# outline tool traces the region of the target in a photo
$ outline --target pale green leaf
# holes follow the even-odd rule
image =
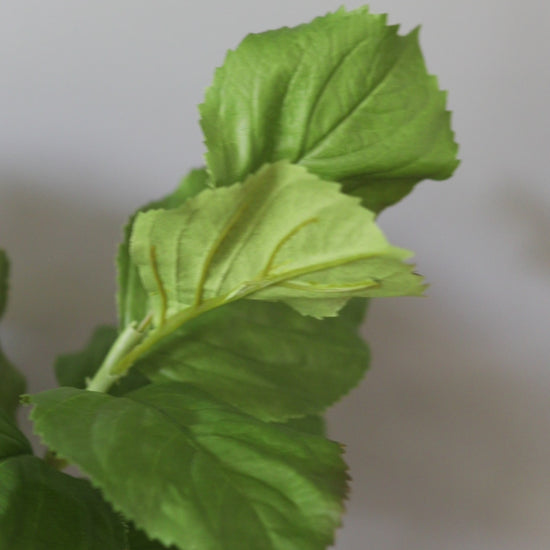
[[[119,248],[117,260],[119,289],[118,294],[118,305],[120,326],[124,327],[133,322],[141,322],[148,312],[148,299],[140,280],[136,268],[131,262],[129,256],[129,245],[135,214],[130,219],[124,230],[124,240]],[[157,208],[171,209],[181,205],[189,198],[207,188],[209,180],[205,168],[192,170],[182,181],[173,193],[157,201],[148,204],[138,211],[142,212]]]
[[[322,411],[345,394],[358,383],[367,369],[369,358],[367,346],[357,333],[365,306],[352,301],[341,313],[339,317],[320,320],[302,316],[283,304],[242,300],[209,312],[185,324],[171,336],[165,339],[134,366],[154,381],[173,380],[191,383],[205,390],[217,398],[263,420],[281,420],[289,417]]]
[[[254,419],[231,408],[189,385],[178,383],[150,384],[119,398],[96,392],[65,388],[45,392],[31,397],[35,428],[49,446],[86,472],[111,503],[151,537],[165,544],[198,550],[321,550],[332,542],[334,529],[339,525],[346,488],[346,470],[339,445],[323,438]]]
[[[53,469],[43,461],[33,456],[29,443],[20,431],[9,420],[0,410],[0,549],[12,550],[125,550],[125,534],[123,524],[101,497],[98,491],[86,481],[68,476]]]
[[[147,537],[143,531],[136,528],[133,524],[129,524],[128,527],[127,538],[128,550],[167,550],[166,546],[157,541],[154,541]],[[170,546],[170,550],[177,550],[176,546]]]
[[[57,358],[54,367],[57,380],[60,386],[67,386],[86,389],[88,380],[92,378],[102,363],[105,357],[118,336],[118,330],[111,326],[99,326],[93,333],[85,348],[79,352],[63,355]],[[112,386],[108,392],[114,395],[122,395],[137,388],[149,383],[148,379],[138,371],[134,369]]]
[[[242,298],[285,302],[303,314],[317,317],[334,316],[351,296],[420,295],[423,290],[422,281],[403,260],[411,255],[408,251],[391,246],[377,226],[372,213],[359,205],[358,200],[340,193],[338,184],[321,180],[300,167],[283,162],[264,167],[240,185],[204,191],[174,210],[154,210],[137,215],[132,236],[131,256],[139,271],[143,284],[149,295],[157,327],[178,314],[191,315],[200,308],[208,309]]]
[[[207,164],[216,185],[228,185],[242,180],[265,163],[285,159],[304,166],[324,179],[346,182],[352,180],[346,188],[363,198],[366,207],[376,211],[400,199],[421,179],[447,179],[457,166],[457,149],[450,126],[450,115],[446,110],[446,94],[439,90],[436,78],[428,74],[420,49],[416,30],[405,36],[399,36],[397,27],[386,25],[386,15],[373,15],[364,7],[350,12],[343,9],[294,28],[286,28],[247,36],[236,50],[229,52],[222,67],[218,69],[200,110],[207,148]]]

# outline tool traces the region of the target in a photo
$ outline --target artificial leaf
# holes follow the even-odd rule
[[[138,215],[134,223],[130,253],[148,293],[157,326],[179,313],[192,316],[199,308],[210,309],[244,297],[261,300],[285,302],[301,313],[317,317],[334,316],[351,296],[420,295],[423,290],[422,281],[403,260],[410,256],[409,252],[390,245],[376,224],[372,212],[360,207],[358,200],[340,193],[338,184],[321,180],[300,167],[282,161],[265,167],[241,184],[204,191],[178,208],[170,210],[152,210]]]
[[[101,365],[105,357],[118,336],[118,330],[111,326],[100,326],[94,331],[90,340],[84,350],[76,353],[61,355],[56,361],[54,367],[57,380],[60,386],[87,388],[87,381],[91,379]],[[122,395],[150,382],[140,371],[133,369],[110,388],[109,392],[114,395]]]
[[[10,457],[29,454],[32,454],[32,449],[27,439],[21,431],[16,426],[8,415],[8,414],[0,410],[0,462]]]
[[[107,353],[117,338],[118,331],[115,327],[109,326],[99,326],[94,331],[85,349],[80,352],[63,355],[57,358],[54,367],[57,380],[60,386],[67,386],[81,388],[85,388],[87,380],[93,376],[103,361]]]
[[[127,541],[128,550],[167,550],[166,546],[157,541],[152,540],[141,530],[137,529],[131,522],[128,526],[127,537]],[[168,550],[177,550],[177,547],[171,546]]]
[[[136,268],[131,262],[129,256],[129,244],[135,215],[133,215],[124,229],[124,240],[119,248],[117,260],[119,289],[118,296],[118,305],[120,326],[124,327],[133,322],[141,322],[148,312],[148,298],[139,278]],[[170,209],[181,205],[190,197],[194,196],[207,187],[209,181],[206,169],[194,169],[185,177],[173,193],[157,201],[152,202],[141,208],[138,212],[142,212],[152,209],[159,208]]]
[[[9,274],[9,264],[6,253],[0,248],[0,319],[4,312],[6,306],[8,290]]]
[[[97,490],[84,480],[74,478],[55,470],[43,461],[33,456],[29,443],[20,431],[11,423],[6,415],[0,412],[0,548],[10,550],[125,550],[125,534],[123,524],[104,501]]]
[[[7,358],[0,347],[0,408],[13,417],[16,409],[19,403],[19,396],[25,391],[26,383],[24,376],[15,368]],[[9,277],[9,263],[6,255],[4,251],[0,249],[0,319],[2,316],[6,306],[7,300]]]
[[[294,28],[286,28],[247,36],[236,50],[229,52],[222,67],[218,69],[200,110],[207,149],[207,164],[215,185],[228,185],[242,180],[268,162],[287,159],[326,179],[349,183],[350,191],[362,197],[366,206],[372,210],[378,210],[400,199],[421,179],[447,179],[457,166],[457,149],[450,126],[450,114],[445,110],[446,94],[439,90],[436,78],[428,74],[419,46],[417,29],[406,36],[399,36],[397,26],[387,26],[385,15],[373,15],[365,7],[349,12],[343,9]]]
[[[291,429],[315,435],[320,436],[326,436],[326,421],[322,416],[316,415],[310,415],[291,419],[280,425]]]
[[[172,335],[164,339],[130,370],[140,369],[151,381],[174,380],[191,383],[247,413],[265,420],[278,420],[320,411],[332,404],[358,383],[367,369],[369,360],[368,348],[357,333],[365,309],[363,300],[353,300],[344,308],[339,317],[320,320],[302,316],[283,304],[241,300],[206,313],[186,323]]]
[[[198,550],[229,549],[254,550],[321,550],[332,542],[334,529],[339,525],[346,488],[346,470],[339,445],[326,439],[257,420],[234,409],[189,385],[178,383],[152,384],[118,398],[101,393],[68,388],[60,388],[29,397],[35,406],[32,415],[36,431],[51,448],[80,467],[113,505],[151,537],[165,544]]]
[[[19,396],[25,392],[26,386],[26,382],[24,377],[12,364],[7,358],[0,347],[0,408],[13,417],[18,406],[19,402]]]

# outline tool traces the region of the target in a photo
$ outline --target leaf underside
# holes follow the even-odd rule
[[[184,310],[197,309],[209,301],[219,306],[242,297],[271,301],[283,301],[302,314],[319,318],[336,315],[349,298],[356,296],[370,297],[408,294],[417,295],[424,291],[422,281],[403,260],[410,256],[409,252],[391,246],[376,225],[373,214],[359,205],[357,200],[340,193],[338,184],[321,180],[300,167],[283,162],[264,167],[240,185],[204,191],[174,210],[155,210],[138,214],[134,224],[130,253],[148,293],[157,327]]]
[[[118,292],[117,296],[120,326],[125,327],[134,321],[139,322],[146,316],[149,311],[147,294],[143,287],[136,267],[131,261],[129,254],[130,238],[136,213],[130,219],[124,229],[124,240],[119,248],[117,259],[118,277]],[[160,200],[152,202],[141,208],[138,212],[142,212],[159,208],[170,209],[181,205],[189,198],[197,194],[208,187],[209,178],[204,168],[190,171],[173,193]]]

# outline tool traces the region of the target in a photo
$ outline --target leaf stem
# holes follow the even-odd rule
[[[148,315],[138,328],[135,322],[131,324],[120,334],[108,353],[100,367],[92,379],[87,385],[87,389],[91,391],[106,392],[112,385],[115,382],[122,377],[125,373],[117,373],[113,372],[113,367],[134,348],[141,342],[145,335],[145,330],[150,321]]]
[[[46,449],[43,459],[46,464],[59,471],[64,470],[70,463],[66,460],[58,457],[56,453],[50,449]]]

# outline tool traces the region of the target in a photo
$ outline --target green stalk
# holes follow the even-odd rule
[[[137,328],[137,323],[133,323],[124,329],[124,331],[120,334],[108,353],[99,369],[87,385],[87,389],[91,391],[103,392],[107,392],[114,382],[121,378],[125,373],[117,373],[113,372],[113,367],[134,348],[141,342],[145,335],[144,329],[148,323],[144,322]]]

